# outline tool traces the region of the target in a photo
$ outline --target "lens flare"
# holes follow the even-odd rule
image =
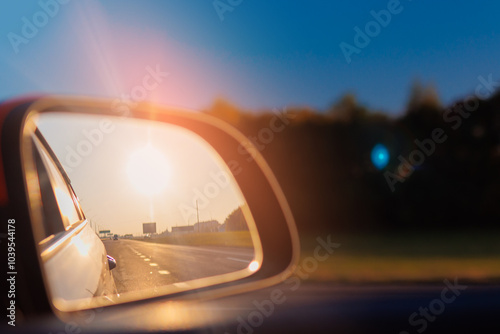
[[[379,170],[380,170],[386,167],[389,161],[390,156],[389,152],[386,147],[382,144],[378,144],[376,145],[375,145],[371,152],[371,160],[374,166]]]
[[[260,266],[259,262],[255,261],[253,261],[249,264],[248,268],[253,272],[257,271],[260,267]]]

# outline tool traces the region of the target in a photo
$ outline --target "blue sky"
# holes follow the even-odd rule
[[[140,89],[149,70],[157,68],[168,76],[161,77],[154,90],[147,90],[146,98],[166,104],[197,109],[209,106],[216,97],[223,97],[246,109],[279,108],[287,106],[311,106],[323,111],[346,92],[354,93],[362,103],[372,108],[396,114],[403,110],[412,82],[417,79],[426,84],[434,84],[445,104],[472,93],[479,82],[477,77],[490,75],[500,82],[500,3],[493,1],[451,1],[401,0],[389,23],[374,33],[369,42],[347,61],[339,45],[343,42],[355,46],[355,26],[364,31],[367,24],[374,19],[371,12],[385,10],[396,0],[374,1],[280,1],[244,0],[237,6],[238,0],[220,0],[232,9],[225,11],[221,20],[212,0],[202,1],[171,0],[161,1],[72,1],[59,5],[56,13],[44,22],[41,14],[37,33],[20,44],[16,53],[11,40],[14,33],[23,39],[23,16],[31,23],[47,3],[53,9],[56,0],[12,1],[0,3],[0,99],[33,92],[105,96],[116,99]]]

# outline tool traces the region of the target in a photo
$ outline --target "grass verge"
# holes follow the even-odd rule
[[[139,239],[141,240],[154,243],[195,246],[218,246],[241,247],[253,247],[253,245],[249,231],[230,231],[228,232],[200,233],[193,233],[179,234],[162,237]]]
[[[302,252],[299,264],[304,265],[304,260],[308,258],[309,270],[308,279],[320,281],[363,283],[416,282],[441,282],[446,278],[458,278],[462,281],[476,282],[480,283],[491,282],[496,283],[500,282],[500,231],[476,231],[472,232],[461,232],[403,233],[351,235],[331,235],[331,241],[342,244],[330,256],[323,261],[317,260],[318,266],[314,270],[309,258],[314,258],[314,251],[319,244],[315,238],[311,237],[302,238]],[[327,236],[318,236],[323,239]]]

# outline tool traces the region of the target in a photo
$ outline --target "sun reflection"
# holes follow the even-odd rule
[[[65,191],[58,187],[56,187],[55,190],[55,194],[60,211],[64,221],[68,224],[69,224],[74,221],[75,221],[76,217],[73,217],[75,210],[74,202],[73,201],[69,194]]]
[[[75,237],[77,238],[73,238],[72,241],[75,245],[79,253],[83,256],[88,256],[91,244],[86,242],[83,242],[80,237]]]
[[[260,264],[256,261],[252,261],[249,265],[248,268],[251,270],[249,271],[255,272],[260,268]]]
[[[127,174],[131,183],[132,183],[137,190],[145,195],[152,196],[161,193],[167,186],[170,180],[171,172],[171,165],[163,153],[158,150],[151,145],[148,145],[143,148],[138,150],[131,154],[127,166]]]

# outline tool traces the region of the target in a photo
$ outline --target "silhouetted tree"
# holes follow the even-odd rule
[[[224,223],[226,231],[239,231],[248,230],[248,226],[243,213],[241,207],[238,207],[238,208],[231,212],[225,220]]]
[[[436,110],[440,110],[442,107],[440,101],[439,96],[436,89],[433,85],[429,85],[425,86],[417,79],[413,84],[411,88],[410,94],[407,105],[407,111],[410,112],[424,108],[428,108]]]
[[[327,113],[334,119],[339,121],[348,122],[352,122],[355,120],[361,120],[367,116],[368,112],[366,108],[359,105],[356,98],[354,94],[346,94],[339,99],[332,107]]]

